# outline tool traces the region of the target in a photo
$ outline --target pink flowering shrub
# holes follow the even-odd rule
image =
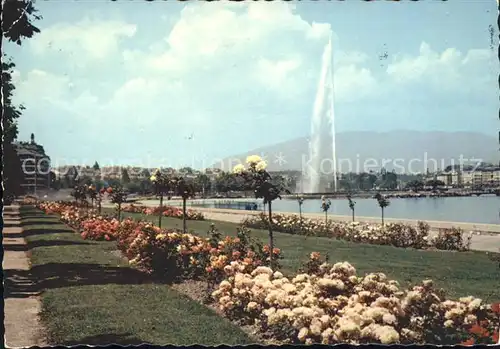
[[[131,204],[124,207],[122,211],[129,212],[140,213],[148,215],[159,215],[160,212],[162,212],[163,216],[176,218],[183,219],[183,213],[182,209],[173,206],[153,207],[139,206]],[[186,212],[186,219],[191,220],[203,220],[205,219],[202,213],[197,211],[188,209]]]

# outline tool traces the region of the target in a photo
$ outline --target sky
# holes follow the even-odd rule
[[[496,1],[482,0],[374,2],[348,1],[243,2],[155,1],[65,1],[37,1],[35,5],[44,19],[35,22],[42,32],[20,45],[4,44],[4,50],[16,63],[14,101],[27,107],[19,121],[19,140],[28,140],[32,132],[52,160],[52,165],[92,165],[96,160],[102,165],[181,166],[205,167],[222,158],[256,148],[310,135],[312,111],[321,67],[321,54],[333,30],[336,132],[405,130],[472,131],[496,137],[498,129],[498,34]]]

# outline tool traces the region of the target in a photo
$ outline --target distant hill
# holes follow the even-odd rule
[[[464,163],[471,164],[481,161],[490,162],[497,164],[499,160],[499,147],[498,140],[493,136],[472,132],[425,132],[405,130],[400,131],[378,132],[343,132],[336,135],[338,167],[342,172],[355,171],[363,171],[363,166],[367,170],[376,170],[382,167],[382,160],[386,160],[384,166],[388,171],[405,172],[425,172],[428,167],[430,171],[444,168],[452,163],[453,158],[458,165],[461,154]],[[251,150],[244,154],[240,154],[224,159],[222,163],[214,164],[215,168],[226,170],[230,169],[239,161],[244,162],[247,155],[253,154],[266,155],[270,171],[295,170],[301,170],[306,164],[309,157],[308,138],[304,137]],[[280,164],[277,157],[280,153],[285,161]]]

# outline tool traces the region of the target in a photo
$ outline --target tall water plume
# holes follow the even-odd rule
[[[302,191],[312,193],[324,192],[326,188],[321,185],[321,175],[327,173],[329,179],[333,175],[334,192],[337,190],[335,133],[334,112],[333,77],[333,52],[331,34],[330,39],[323,52],[321,73],[317,92],[315,100],[311,125],[311,137],[309,147],[310,165],[308,169],[308,174],[309,182]]]

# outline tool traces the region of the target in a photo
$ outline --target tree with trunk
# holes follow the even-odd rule
[[[12,98],[15,88],[12,80],[12,76],[15,66],[11,59],[3,54],[2,65],[2,101],[3,111],[2,115],[3,133],[2,150],[3,158],[0,164],[0,171],[2,171],[4,193],[3,197],[8,200],[12,200],[14,197],[24,194],[21,185],[24,180],[24,175],[21,162],[18,156],[17,151],[13,143],[17,139],[18,131],[17,120],[21,115],[25,107],[22,105],[17,106],[12,103]],[[2,33],[4,38],[8,41],[21,45],[23,39],[32,37],[36,33],[41,31],[31,23],[42,18],[36,14],[37,10],[33,7],[33,2],[28,0],[2,1]]]
[[[297,195],[297,199],[296,197],[299,207],[299,216],[301,224],[302,226],[302,206],[304,202],[304,199],[302,195]]]
[[[200,191],[205,197],[205,193],[209,190],[210,186],[210,179],[207,175],[202,173],[202,174],[197,175],[195,182],[196,189],[199,193]]]
[[[82,185],[76,185],[70,195],[74,198],[76,203],[78,204],[79,203],[83,205],[86,202],[87,198],[87,193],[88,189],[86,186]]]
[[[270,174],[266,171],[267,163],[255,154],[246,158],[247,167],[241,164],[234,166],[233,173],[242,178],[253,190],[256,198],[262,198],[265,206],[267,203],[268,213],[269,247],[269,259],[271,268],[274,268],[274,240],[272,226],[272,202],[277,199],[281,199],[281,194],[285,193],[288,194],[292,193],[280,183],[274,183]]]
[[[388,199],[384,196],[379,193],[378,192],[375,196],[376,201],[377,199],[378,204],[381,209],[381,212],[382,226],[384,226],[384,209],[390,205],[390,203]]]
[[[355,219],[355,206],[356,202],[352,200],[352,195],[350,194],[348,194],[347,197],[349,204],[349,208],[351,209],[352,213],[352,220],[354,223]]]
[[[170,179],[170,184],[176,196],[180,196],[182,198],[183,222],[183,233],[186,234],[187,232],[187,200],[194,197],[196,192],[194,182],[190,181],[183,177],[177,176]]]
[[[122,168],[121,173],[121,182],[125,185],[129,184],[131,180],[127,169],[126,168]]]
[[[163,201],[164,195],[168,195],[171,189],[171,179],[169,175],[161,171],[161,169],[158,169],[151,175],[150,180],[153,184],[156,195],[160,197],[159,212],[159,217],[158,226],[161,228],[163,212]]]
[[[97,200],[98,192],[95,185],[94,184],[90,184],[87,189],[87,193],[91,200],[92,209],[93,207],[94,209],[94,202]]]
[[[307,236],[308,235],[304,232],[303,227],[302,207],[304,200],[303,196],[298,194],[297,195],[296,200],[297,200],[299,207],[299,225],[300,233],[305,235],[306,238]]]
[[[114,188],[108,187],[107,191],[108,193],[111,197],[111,202],[117,205],[116,210],[117,208],[117,218],[120,222],[121,220],[121,212],[122,204],[125,203],[126,199],[126,194],[124,190],[121,186],[119,186]]]
[[[325,214],[325,228],[329,227],[328,226],[328,210],[330,209],[331,205],[331,200],[327,198],[323,195],[321,198],[322,203],[321,204],[321,208]]]

